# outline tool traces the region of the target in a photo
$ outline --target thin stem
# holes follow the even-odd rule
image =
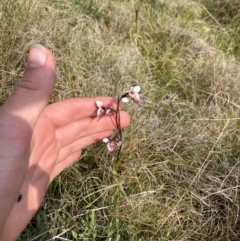
[[[122,132],[120,122],[121,122],[120,117],[120,112],[119,108],[121,99],[121,96],[120,98],[118,97],[117,107],[116,114],[116,122],[118,134],[118,137],[119,141],[122,141]],[[122,145],[121,145],[118,150],[114,167],[114,172],[118,172],[119,167],[120,163],[120,155],[122,147]]]
[[[122,141],[122,134],[120,120],[120,110],[119,109],[121,98],[118,97],[117,109],[116,118],[117,127],[119,135],[120,141]]]
[[[119,169],[120,163],[120,155],[122,147],[122,145],[121,145],[118,150],[118,153],[117,154],[115,163],[114,168],[114,172],[117,173]]]

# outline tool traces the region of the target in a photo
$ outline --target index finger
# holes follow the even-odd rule
[[[43,114],[47,116],[51,121],[56,128],[58,128],[66,125],[74,121],[84,118],[89,117],[96,113],[97,108],[96,103],[97,100],[102,101],[105,107],[109,107],[115,109],[117,108],[117,100],[116,98],[108,97],[94,97],[92,98],[74,98],[61,101],[50,105],[46,107]]]

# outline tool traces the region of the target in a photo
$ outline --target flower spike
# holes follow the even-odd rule
[[[108,107],[105,106],[102,101],[98,100],[95,103],[97,107],[97,109],[94,115],[96,118],[97,116],[99,121],[104,115],[111,114],[113,113],[115,118],[115,129],[114,133],[111,137],[102,139],[104,143],[105,142],[107,146],[107,148],[109,152],[114,154],[115,163],[114,164],[114,173],[117,173],[120,165],[120,160],[121,162],[120,156],[122,149],[123,137],[122,139],[121,112],[121,106],[120,102],[128,102],[130,98],[132,100],[138,104],[143,100],[141,99],[139,94],[140,90],[140,86],[133,86],[135,87],[131,87],[129,91],[124,94],[117,97],[117,105],[115,109]]]

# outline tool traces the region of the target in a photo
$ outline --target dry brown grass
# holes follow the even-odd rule
[[[38,42],[50,48],[56,57],[57,63],[57,84],[51,102],[71,97],[120,94],[132,85],[140,84],[146,102],[138,109],[132,105],[126,106],[132,117],[132,123],[124,132],[125,140],[121,160],[120,172],[117,176],[112,173],[113,162],[101,143],[85,150],[80,161],[60,175],[51,186],[41,209],[18,240],[52,240],[58,235],[69,240],[171,240],[180,241],[199,240],[210,241],[240,240],[239,199],[239,126],[239,95],[240,83],[238,35],[240,27],[234,22],[239,18],[238,1],[190,1],[125,1],[57,1],[45,2],[33,0],[23,1],[3,0],[0,4],[0,44],[1,48],[0,61],[1,78],[0,94],[0,102],[3,103],[22,74],[28,50],[31,44]],[[137,22],[135,16],[136,8],[139,12]]]

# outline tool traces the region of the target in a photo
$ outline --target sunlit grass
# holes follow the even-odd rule
[[[57,83],[51,102],[73,97],[104,95],[115,96],[129,90],[131,86],[140,85],[145,101],[138,109],[134,104],[122,106],[130,113],[132,120],[130,126],[123,131],[124,141],[118,175],[113,173],[114,162],[107,152],[105,144],[99,143],[83,151],[82,158],[73,166],[62,173],[51,185],[40,210],[18,240],[101,240],[115,241],[120,240],[142,241],[147,240],[205,240],[239,240],[240,227],[239,212],[239,156],[240,152],[239,137],[240,132],[239,101],[240,78],[239,43],[239,0],[228,1],[200,0],[102,1],[98,0],[84,1],[59,0],[45,1],[28,0],[24,1],[3,0],[0,4],[0,43],[1,49],[0,60],[1,82],[0,89],[0,103],[4,103],[23,72],[27,54],[31,43],[42,43],[53,51],[57,61]]]

